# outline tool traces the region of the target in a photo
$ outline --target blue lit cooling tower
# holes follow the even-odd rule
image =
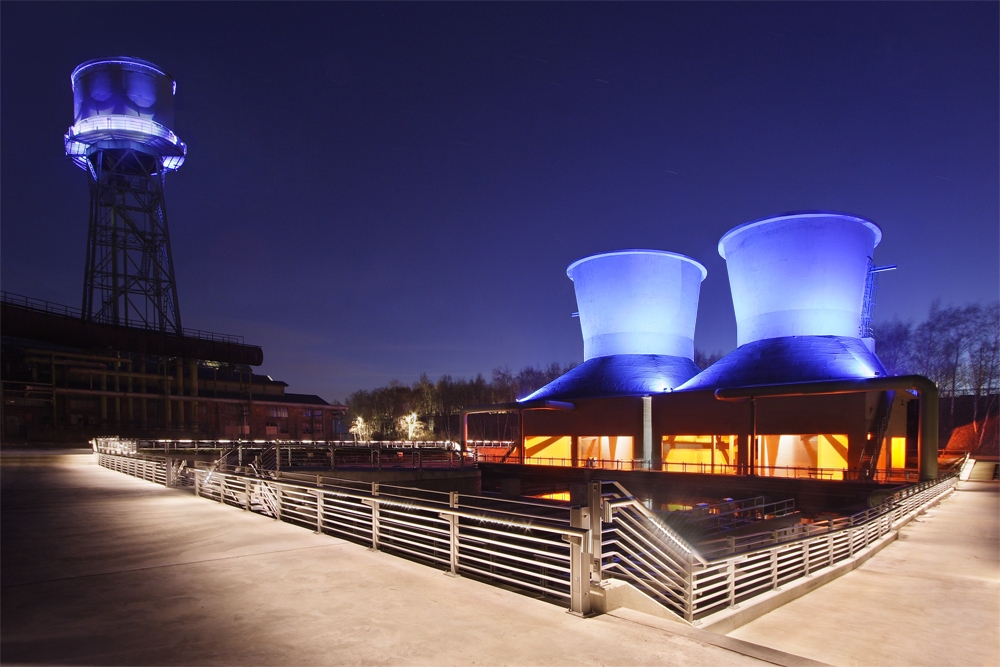
[[[693,341],[701,284],[708,272],[701,264],[686,256],[660,250],[623,250],[594,255],[577,261],[568,267],[567,274],[574,283],[584,344],[584,363],[522,400],[573,398],[622,395],[640,395],[671,390],[699,372],[693,361],[694,349]]]
[[[719,242],[719,254],[726,259],[737,325],[737,349],[682,386],[683,390],[719,387],[873,377],[887,374],[883,366],[863,339],[866,286],[873,268],[872,255],[882,236],[879,226],[863,217],[840,213],[819,211],[794,213],[754,221],[732,228]]]

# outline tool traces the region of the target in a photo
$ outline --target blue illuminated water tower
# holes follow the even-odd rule
[[[89,60],[72,71],[71,80],[74,97],[74,121],[64,138],[66,154],[90,175],[90,210],[82,311],[84,320],[116,325],[141,327],[181,335],[182,328],[169,239],[164,192],[164,175],[182,166],[188,147],[172,132],[175,80],[151,62],[127,56]]]

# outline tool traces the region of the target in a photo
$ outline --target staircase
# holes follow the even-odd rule
[[[988,461],[976,461],[972,470],[968,478],[969,481],[991,481],[1000,479],[1000,464]]]

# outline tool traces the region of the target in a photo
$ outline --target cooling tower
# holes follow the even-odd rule
[[[645,394],[672,390],[699,372],[693,361],[694,349],[693,339],[701,284],[708,272],[702,265],[686,256],[659,250],[623,250],[590,256],[572,263],[566,273],[574,283],[584,344],[584,363],[523,400]]]
[[[866,287],[874,249],[881,239],[881,230],[875,223],[857,216],[832,212],[800,212],[749,222],[727,232],[719,242],[719,253],[727,262],[737,325],[737,349],[680,387],[687,390],[842,379],[859,379],[887,375],[884,367],[862,338],[862,320]]]
[[[567,274],[574,284],[584,342],[584,359],[622,354],[652,354],[694,358],[693,339],[701,284],[708,272],[702,265],[685,256],[663,251],[649,250],[624,250],[595,255],[578,260],[568,267]]]
[[[870,220],[846,214],[823,212],[789,214],[746,223],[728,231],[719,242],[719,254],[726,259],[737,323],[737,345],[786,336],[827,335],[860,338],[863,301],[870,259],[881,238],[881,229]]]

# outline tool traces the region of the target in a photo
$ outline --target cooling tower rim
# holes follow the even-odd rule
[[[701,282],[707,277],[707,269],[699,262],[688,256],[668,251],[649,249],[625,249],[621,250],[599,253],[582,258],[575,261],[568,266],[566,271],[569,278],[573,280],[573,270],[580,265],[584,263],[595,259],[613,256],[628,255],[651,255],[668,257],[681,260],[694,266],[701,272]]]
[[[849,213],[837,211],[819,210],[805,210],[784,213],[776,216],[769,216],[744,223],[732,228],[721,237],[718,246],[718,252],[722,258],[726,260],[725,245],[728,240],[753,228],[790,219],[802,219],[832,217],[838,217],[858,222],[867,227],[875,234],[874,246],[878,246],[882,238],[882,230],[878,224],[864,217]]]
[[[143,59],[127,56],[112,56],[114,57],[98,58],[89,60],[82,63],[75,68],[71,74],[71,86],[75,92],[75,84],[78,78],[85,70],[104,64],[124,64],[131,65],[150,70],[155,74],[168,78],[174,83],[174,89],[176,89],[176,81],[173,76],[152,62]]]

